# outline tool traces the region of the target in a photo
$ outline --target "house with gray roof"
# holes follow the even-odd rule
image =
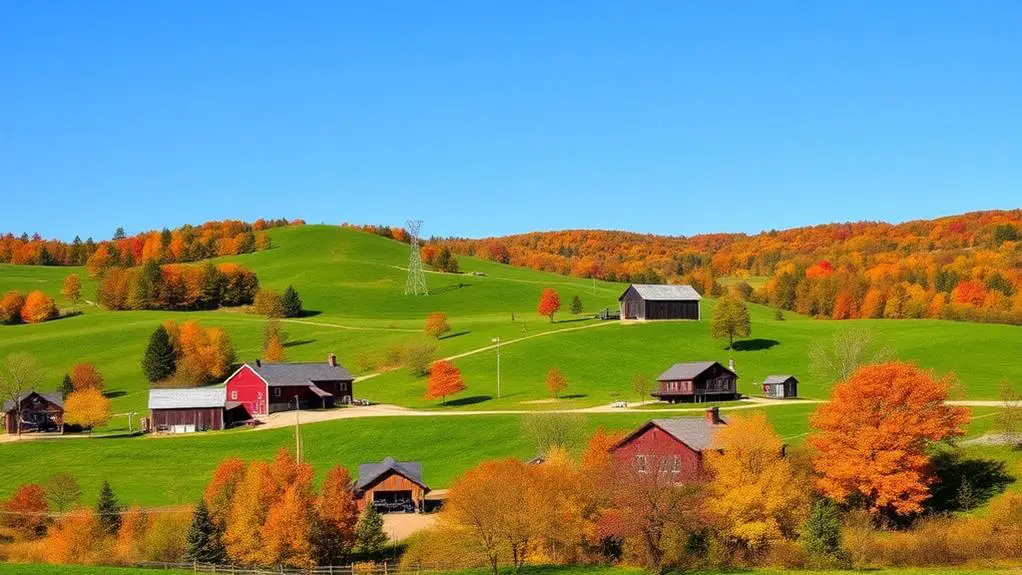
[[[697,480],[701,477],[703,470],[703,453],[714,448],[714,440],[717,434],[727,423],[720,416],[718,407],[707,409],[704,417],[682,417],[654,419],[647,422],[618,442],[611,450],[612,457],[625,469],[638,474],[655,473],[669,474],[678,482]]]
[[[795,376],[786,374],[784,375],[770,375],[765,378],[763,385],[763,392],[767,397],[779,399],[797,398],[798,394],[797,388],[798,380]]]
[[[641,284],[631,284],[619,298],[621,320],[669,320],[674,319],[701,320],[700,306],[701,296],[691,285]]]
[[[398,461],[391,457],[387,457],[378,463],[366,463],[359,466],[358,479],[356,483],[355,493],[361,507],[372,505],[383,511],[410,510],[422,510],[426,496],[431,490],[423,481],[422,467],[419,462],[406,462]]]
[[[670,403],[720,401],[733,400],[738,398],[737,385],[738,376],[732,367],[726,367],[716,361],[675,363],[657,378],[657,387],[650,395]]]
[[[64,405],[63,396],[59,393],[41,393],[34,390],[20,395],[16,401],[9,400],[5,401],[2,407],[4,428],[8,434],[16,434],[20,432],[63,431],[63,423]],[[18,408],[20,404],[20,414]]]
[[[336,354],[329,354],[325,362],[307,362],[265,363],[260,360],[244,364],[226,380],[227,401],[241,403],[253,417],[291,409],[323,409],[332,407],[337,404],[348,404],[352,402],[354,376],[337,362]]]

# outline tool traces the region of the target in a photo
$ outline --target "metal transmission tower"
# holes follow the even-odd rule
[[[425,274],[422,267],[419,244],[419,234],[423,220],[407,220],[407,226],[410,237],[410,251],[408,267],[408,272],[405,289],[405,295],[429,295]]]

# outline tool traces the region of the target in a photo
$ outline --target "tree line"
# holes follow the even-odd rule
[[[140,266],[129,268],[114,267],[104,270],[97,291],[97,299],[100,305],[113,310],[183,310],[214,309],[221,306],[236,306],[252,304],[259,289],[259,283],[256,274],[243,266],[233,263],[214,264],[210,262],[200,265],[159,264],[151,259]]]
[[[77,235],[71,243],[54,240],[45,240],[39,234],[15,236],[10,233],[0,235],[0,263],[27,265],[72,266],[87,265],[93,277],[108,266],[130,267],[151,260],[161,263],[179,263],[251,252],[271,247],[269,238],[263,231],[271,228],[305,224],[302,219],[290,220],[282,219],[260,219],[250,223],[234,220],[210,221],[197,226],[187,225],[171,230],[149,231],[129,236],[119,227],[111,239],[97,242],[90,237],[84,241]]]

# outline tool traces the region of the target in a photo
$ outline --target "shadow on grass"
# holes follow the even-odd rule
[[[932,496],[926,505],[929,510],[935,512],[962,511],[981,506],[995,496],[1005,491],[1009,485],[1015,482],[1016,478],[1009,473],[1006,462],[1001,460],[965,457],[959,450],[942,450],[932,457],[932,464],[939,480],[932,488]]]
[[[560,396],[560,399],[576,399],[588,397],[588,395],[586,394],[571,394],[567,395],[564,395]]]
[[[295,318],[290,318],[292,319],[305,318],[310,317],[314,317],[323,313],[317,310],[303,310],[301,314]]]
[[[314,338],[312,339],[303,339],[299,340],[289,341],[283,344],[284,347],[287,348],[293,347],[310,344],[315,342],[318,340]]]
[[[489,395],[477,395],[463,398],[451,399],[446,402],[446,406],[451,407],[473,405],[494,399]]]
[[[732,347],[736,351],[755,351],[769,349],[775,346],[780,345],[779,341],[771,339],[754,338],[754,339],[735,341]]]
[[[435,295],[449,292],[458,290],[464,288],[471,287],[473,284],[462,282],[457,283],[459,284],[455,284],[444,286],[430,291]]]
[[[565,319],[557,320],[553,323],[557,324],[572,323],[591,321],[593,318],[589,316],[579,317],[569,319]]]
[[[470,331],[462,331],[444,335],[438,339],[444,340],[462,336],[467,335],[471,333]]]
[[[104,397],[109,398],[115,398],[127,395],[127,392],[120,390],[115,391],[107,391],[103,392]]]

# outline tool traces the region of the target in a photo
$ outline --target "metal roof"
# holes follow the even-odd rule
[[[665,419],[653,419],[652,423],[691,448],[698,451],[709,449],[716,434],[723,426],[711,424],[705,417],[677,417]]]
[[[715,361],[702,361],[700,362],[676,363],[658,377],[658,381],[691,380],[704,372],[715,364],[721,365],[722,368],[733,373],[736,373]]]
[[[43,393],[35,391],[30,391],[20,395],[17,401],[22,402],[33,394],[37,395],[50,402],[58,406],[63,408],[64,404],[64,400],[61,393]],[[8,400],[3,403],[2,410],[3,412],[7,412],[15,408],[15,402]]]
[[[357,489],[365,489],[387,472],[392,470],[402,475],[411,481],[419,485],[428,490],[428,487],[422,482],[422,470],[420,462],[399,462],[391,457],[386,457],[382,462],[378,463],[359,464],[359,471],[358,480],[356,485]]]
[[[222,408],[226,407],[226,387],[208,387],[206,388],[183,388],[175,389],[171,388],[157,389],[151,389],[149,393],[148,409]]]
[[[785,383],[789,379],[793,379],[798,380],[792,375],[768,375],[764,381],[764,384],[780,384]]]
[[[645,300],[660,301],[685,300],[702,300],[701,296],[692,286],[688,285],[648,284],[631,284],[629,289],[634,288],[640,297]],[[623,299],[624,294],[618,298]]]
[[[342,366],[332,366],[325,362],[317,362],[313,363],[263,363],[257,366],[253,363],[245,364],[265,380],[269,386],[304,386],[312,382],[335,381],[353,381],[355,377]]]

